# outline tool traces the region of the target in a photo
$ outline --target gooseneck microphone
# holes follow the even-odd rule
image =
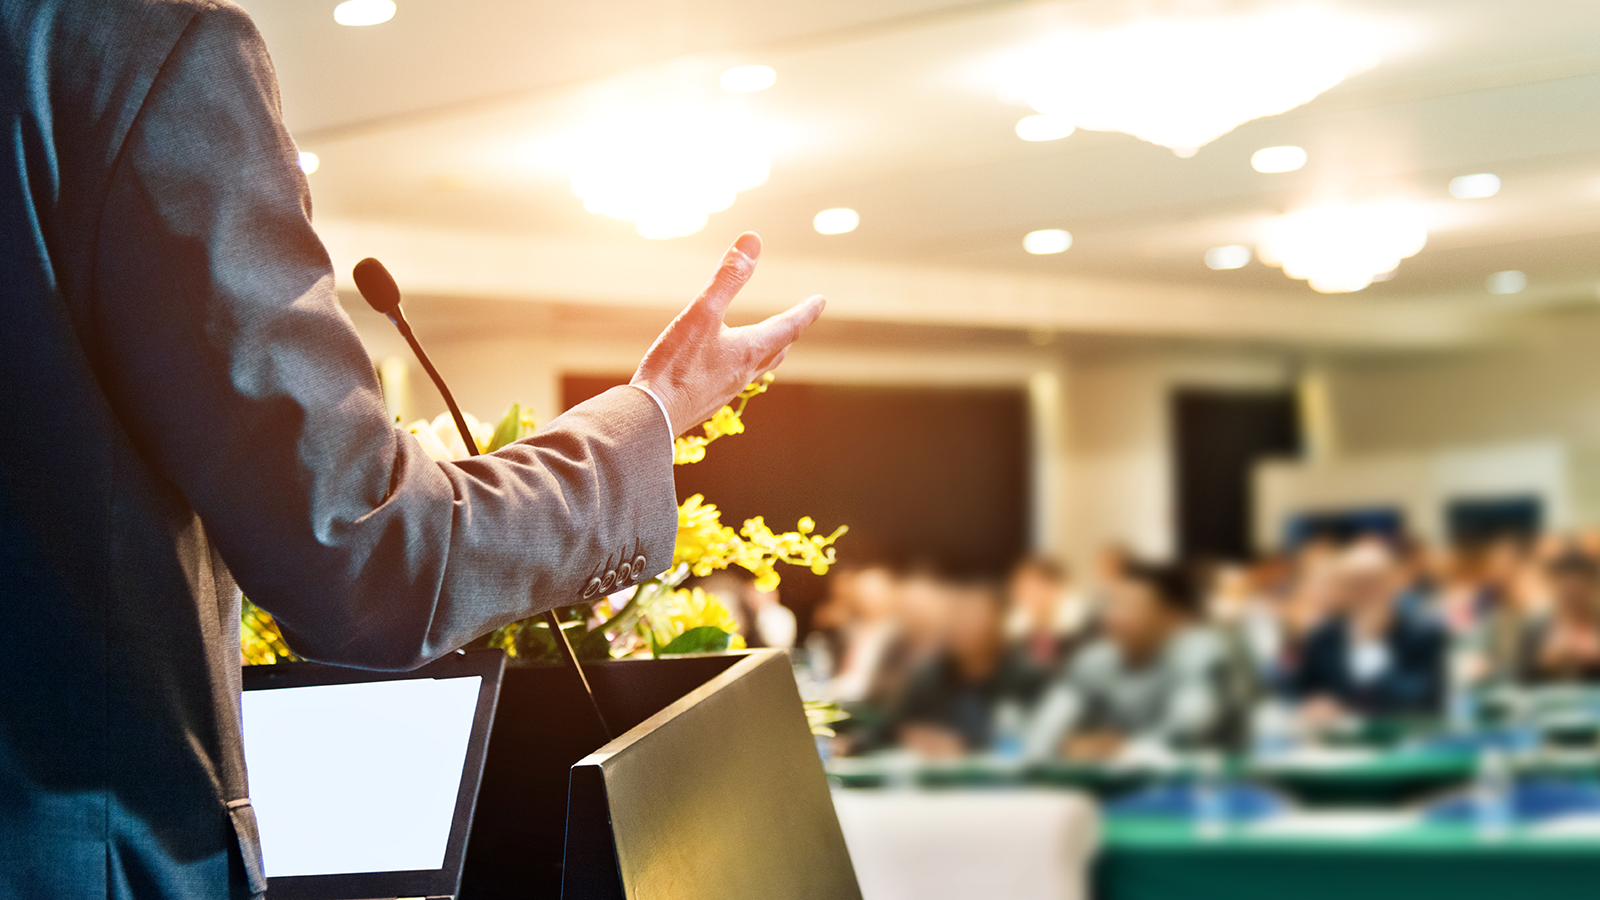
[[[401,295],[395,280],[381,262],[371,257],[358,261],[353,271],[354,280],[360,293],[373,309],[389,318],[406,341],[442,396],[470,455],[479,456],[480,452],[462,413],[443,379],[415,336],[401,308]],[[554,610],[546,610],[543,614],[558,650],[575,673],[608,741],[614,737],[582,668]]]

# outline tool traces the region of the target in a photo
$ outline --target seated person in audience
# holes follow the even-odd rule
[[[1215,744],[1225,729],[1229,713],[1223,688],[1225,653],[1220,639],[1203,623],[1189,579],[1179,570],[1129,564],[1111,590],[1101,618],[1101,636],[1083,649],[1046,693],[1036,712],[1026,740],[1026,755],[1037,758],[1061,755],[1076,761],[1101,762],[1140,748]]]
[[[1579,683],[1600,683],[1600,568],[1592,558],[1576,552],[1567,552],[1547,565],[1551,607],[1547,615],[1530,625],[1525,635],[1522,655],[1521,680],[1528,684]]]
[[[777,590],[764,591],[757,587],[754,575],[741,568],[731,568],[714,572],[695,581],[693,585],[716,597],[727,607],[737,623],[738,632],[750,647],[788,650],[794,647],[797,636],[797,621],[794,613],[782,604]]]
[[[947,758],[984,750],[993,744],[995,719],[1001,708],[1009,704],[1020,710],[1034,701],[1043,678],[1023,657],[1008,648],[1004,639],[1004,613],[1002,592],[994,585],[952,585],[948,592],[943,648],[913,672],[902,695],[857,749],[874,749],[894,743],[928,757]]]
[[[1445,629],[1431,613],[1412,611],[1399,602],[1405,581],[1388,551],[1378,542],[1363,542],[1344,552],[1330,574],[1329,590],[1332,615],[1309,632],[1288,680],[1288,693],[1300,706],[1301,724],[1319,730],[1351,716],[1437,714],[1443,702],[1448,641]]]
[[[829,603],[829,622],[837,630],[839,650],[838,665],[830,687],[830,697],[846,704],[876,700],[883,671],[899,638],[900,626],[896,613],[898,586],[895,574],[885,566],[872,566],[848,573],[847,580],[840,578],[840,594]]]
[[[1007,583],[1007,609],[1006,630],[1008,639],[1039,670],[1053,674],[1067,660],[1089,626],[1091,617],[1087,597],[1071,589],[1067,571],[1060,563],[1050,558],[1036,555],[1024,558],[1014,566]]]

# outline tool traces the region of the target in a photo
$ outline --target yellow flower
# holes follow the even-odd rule
[[[743,433],[745,429],[742,419],[743,411],[751,398],[765,392],[775,379],[774,373],[767,373],[762,379],[749,385],[735,398],[734,405],[724,406],[715,412],[710,420],[701,424],[704,435],[689,435],[674,439],[674,464],[680,465],[696,463],[704,459],[706,446],[721,437]]]
[[[729,649],[742,649],[747,645],[738,631],[738,625],[731,612],[716,595],[710,594],[697,587],[692,589],[680,589],[664,594],[654,602],[648,613],[650,627],[655,645],[663,647],[692,628],[707,626],[715,627],[731,635]]]
[[[737,565],[756,575],[757,588],[770,591],[781,583],[776,564],[804,566],[817,574],[825,574],[836,560],[834,542],[848,530],[843,527],[826,536],[812,534],[816,523],[808,517],[800,521],[795,532],[774,533],[761,516],[747,520],[738,532],[720,522],[720,510],[697,494],[684,501],[679,511],[679,527],[673,567],[686,564],[696,577]]]

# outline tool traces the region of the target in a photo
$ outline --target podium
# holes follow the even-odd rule
[[[566,900],[788,900],[859,900],[860,893],[788,659],[779,651],[757,650],[740,653],[602,662],[584,668],[616,738],[607,743],[573,674],[564,668],[514,668],[506,670],[467,851],[461,900],[524,900],[559,896]]]

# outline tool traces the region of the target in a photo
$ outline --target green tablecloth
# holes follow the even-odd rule
[[[1470,828],[1434,825],[1362,838],[1263,837],[1237,833],[1215,838],[1200,838],[1190,824],[1151,820],[1107,821],[1103,848],[1093,873],[1096,900],[1392,900],[1519,900],[1524,897],[1589,896],[1600,890],[1600,839],[1549,840],[1515,835],[1493,843],[1479,840]]]

